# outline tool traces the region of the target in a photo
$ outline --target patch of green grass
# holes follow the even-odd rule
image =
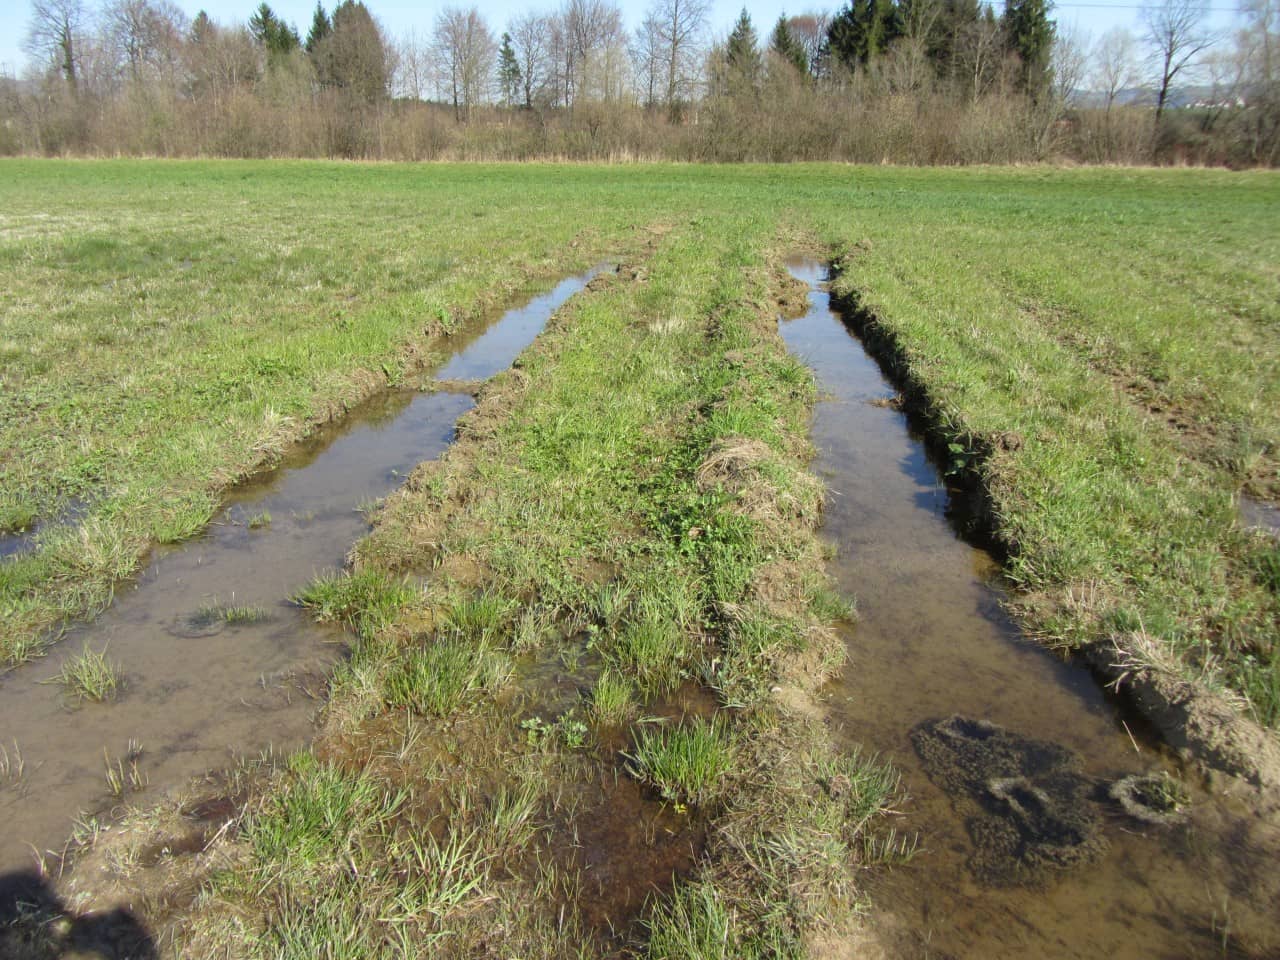
[[[484,591],[479,593],[456,598],[446,606],[444,613],[445,621],[460,633],[482,642],[496,639],[501,630],[507,625],[515,610],[516,605],[513,600],[495,591]]]
[[[81,653],[65,659],[58,674],[49,681],[62,684],[68,694],[81,701],[86,700],[102,702],[116,697],[123,684],[123,676],[118,664],[107,659],[105,647],[102,651],[94,651],[86,644]]]
[[[270,612],[261,606],[237,605],[225,607],[222,611],[222,616],[228,624],[250,624],[264,622],[270,619]]]
[[[271,525],[272,519],[268,510],[263,510],[250,516],[247,520],[247,525],[248,529],[253,530],[261,529]]]
[[[384,679],[385,698],[388,705],[404,705],[431,716],[445,717],[460,709],[471,694],[483,691],[492,694],[511,677],[510,662],[502,653],[464,634],[457,634],[425,639],[408,648],[390,668]]]
[[[740,952],[740,945],[734,933],[736,922],[730,907],[712,883],[699,883],[681,887],[645,920],[648,937],[646,956],[653,960],[674,960],[679,957],[691,960],[733,960],[758,954]]]
[[[682,679],[688,654],[689,641],[681,625],[656,611],[645,611],[639,618],[625,623],[614,636],[608,652],[616,661],[618,669],[636,677],[641,687],[651,692],[671,691]]]
[[[321,762],[309,754],[301,753],[289,759],[287,771],[265,809],[248,820],[244,829],[246,839],[262,862],[304,874],[337,862],[352,851],[362,836],[391,821],[407,798],[403,793],[385,791],[380,783],[368,777],[350,777],[334,765]]]
[[[598,678],[591,692],[588,713],[594,723],[607,727],[619,727],[627,721],[637,708],[633,684],[622,675],[611,669],[605,669]]]
[[[0,642],[0,660],[14,662],[16,639],[92,611],[153,543],[186,539],[207,523],[228,484],[273,460],[314,421],[362,398],[375,385],[367,371],[395,383],[412,363],[407,354],[453,332],[527,282],[584,267],[634,223],[628,202],[597,209],[591,177],[546,178],[545,207],[514,218],[474,217],[470,208],[496,202],[512,208],[530,195],[525,177],[480,180],[461,166],[442,178],[405,166],[396,172],[321,163],[35,163],[6,160],[0,176],[0,205],[7,216],[0,246],[7,292],[0,319],[0,529],[15,529],[75,498],[91,501],[84,549],[73,553],[46,543],[38,593],[0,592],[8,629]],[[628,190],[607,188],[621,202]],[[650,189],[660,208],[671,205]]]
[[[629,756],[631,772],[639,779],[653,786],[666,800],[703,806],[715,799],[725,790],[726,777],[733,768],[735,743],[724,721],[699,719],[674,727],[639,726],[636,730],[634,750]]]
[[[370,569],[350,574],[322,575],[297,594],[294,600],[312,610],[317,620],[345,623],[362,637],[368,638],[394,621],[396,616],[414,596],[412,588],[401,579]]]

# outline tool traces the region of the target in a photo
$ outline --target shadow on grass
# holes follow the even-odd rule
[[[129,910],[121,908],[106,912],[76,915],[58,897],[43,877],[33,870],[0,874],[0,960],[53,960],[69,955],[106,960],[158,960],[159,953],[151,937]]]

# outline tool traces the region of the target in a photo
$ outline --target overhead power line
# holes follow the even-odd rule
[[[1142,10],[1147,5],[1135,4],[1089,3],[1067,2],[1055,2],[1051,5],[1053,9],[1063,8],[1080,9]],[[1203,12],[1226,13],[1240,13],[1239,9],[1235,7],[1223,7],[1203,6],[1194,8]],[[981,4],[991,6],[1002,5],[1003,0],[978,0]]]

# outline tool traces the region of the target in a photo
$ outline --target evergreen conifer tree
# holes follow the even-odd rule
[[[286,56],[301,45],[295,28],[282,21],[264,0],[249,19],[249,28],[254,40],[266,49],[270,57]]]
[[[521,98],[522,74],[512,43],[510,33],[503,32],[499,50],[498,69],[498,80],[503,104],[508,107],[518,104]]]
[[[1050,0],[1007,0],[1002,21],[1007,49],[1019,57],[1020,67],[1019,80],[1021,88],[1034,99],[1038,99],[1048,91],[1051,81],[1050,59],[1055,33],[1055,25],[1048,17]]]
[[[318,0],[313,16],[313,20],[304,45],[305,50],[309,55],[314,55],[318,46],[332,31],[332,24],[322,5]]]
[[[761,61],[757,35],[749,15],[744,7],[728,38],[725,57],[728,69],[730,89],[736,91],[741,87],[753,88],[758,86],[761,70]]]
[[[771,37],[770,49],[781,59],[793,65],[802,76],[807,76],[809,72],[808,58],[804,47],[794,36],[790,30],[785,13],[783,13],[778,20]]]

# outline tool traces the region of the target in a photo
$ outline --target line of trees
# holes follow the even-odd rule
[[[83,0],[34,0],[25,46],[31,62],[23,77],[0,77],[0,152],[258,156],[295,155],[408,158],[641,157],[726,160],[838,159],[929,163],[1026,161],[1064,156],[1090,162],[1177,161],[1275,165],[1280,159],[1279,0],[1246,0],[1244,29],[1230,39],[1206,31],[1201,0],[1156,0],[1142,11],[1142,33],[1112,30],[1096,41],[1056,27],[1048,0],[1007,0],[1001,16],[979,0],[849,0],[836,11],[782,15],[762,39],[744,9],[726,37],[711,37],[709,0],[653,0],[631,32],[613,0],[563,0],[559,9],[521,12],[499,36],[477,7],[446,6],[426,29],[391,38],[362,0],[342,0],[329,11],[318,1],[305,37],[263,1],[243,24],[219,25],[202,12],[191,21],[169,0],[106,0],[95,10]]]

